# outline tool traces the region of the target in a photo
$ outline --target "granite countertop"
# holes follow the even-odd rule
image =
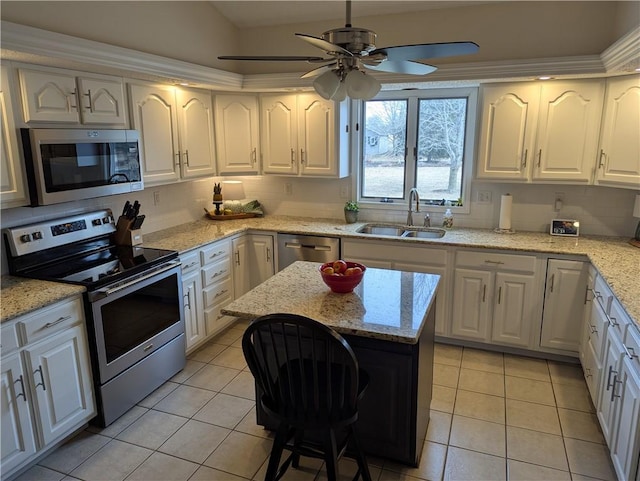
[[[76,285],[22,278],[10,276],[2,276],[1,283],[2,288],[1,293],[0,316],[0,322],[9,321],[19,316],[36,310],[61,300],[80,295],[85,291],[84,287]]]
[[[608,284],[629,315],[640,329],[640,250],[630,245],[627,238],[599,236],[581,236],[577,238],[552,236],[547,233],[531,232],[517,232],[513,234],[500,234],[488,229],[472,229],[455,227],[447,232],[443,238],[434,239],[401,238],[389,236],[376,236],[358,233],[357,229],[368,222],[348,224],[336,219],[317,219],[289,216],[264,216],[266,217],[226,221],[214,221],[206,218],[144,236],[144,244],[153,247],[177,250],[182,252],[203,246],[213,241],[249,230],[281,232],[307,235],[336,236],[348,238],[439,246],[451,246],[482,249],[498,249],[515,251],[567,255],[584,256],[590,260]]]
[[[223,314],[250,319],[277,312],[292,312],[317,320],[341,333],[411,344],[417,343],[425,322],[426,315],[435,299],[440,276],[432,274],[392,271],[367,267],[362,281],[352,293],[342,294],[333,293],[318,274],[320,263],[297,261],[223,308]]]

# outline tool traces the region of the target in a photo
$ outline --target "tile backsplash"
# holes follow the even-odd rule
[[[551,218],[579,219],[581,234],[633,237],[638,220],[632,214],[635,196],[639,191],[598,186],[507,184],[474,181],[472,185],[470,210],[468,214],[454,213],[454,226],[476,228],[495,228],[498,224],[501,194],[513,194],[512,226],[515,230],[547,232]],[[138,200],[142,206],[140,213],[147,215],[142,232],[151,232],[203,218],[203,207],[211,208],[213,183],[224,179],[216,177],[169,185],[150,187],[141,192],[35,208],[24,207],[2,210],[0,220],[2,227],[9,227],[81,212],[110,208],[117,217],[120,213],[126,200]],[[247,198],[260,200],[267,214],[343,219],[343,205],[347,199],[340,197],[341,191],[352,192],[351,179],[321,179],[268,176],[242,177]],[[406,207],[395,210],[369,208],[360,210],[359,220],[378,221],[406,222]],[[490,192],[492,203],[477,203],[477,191]],[[558,192],[562,192],[563,206],[559,211],[554,211],[554,201]],[[432,225],[441,224],[442,212],[431,212]],[[4,243],[2,249],[2,273],[6,273]],[[429,208],[422,206],[421,211],[429,212]]]

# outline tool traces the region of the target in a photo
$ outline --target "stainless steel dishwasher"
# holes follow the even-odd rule
[[[278,272],[292,263],[299,260],[318,262],[329,262],[340,258],[340,238],[315,236],[288,234],[278,234]]]

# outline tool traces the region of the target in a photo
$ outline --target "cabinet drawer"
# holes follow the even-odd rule
[[[447,250],[421,246],[411,246],[400,242],[392,243],[374,243],[351,241],[343,242],[342,256],[346,261],[351,258],[358,259],[370,259],[386,261],[405,262],[410,262],[438,266],[446,266],[447,260]]]
[[[17,335],[16,325],[12,324],[0,329],[0,355],[3,356],[12,352],[16,350],[19,346],[18,333]]]
[[[230,246],[230,242],[226,241],[221,242],[217,242],[207,247],[200,250],[201,264],[205,266],[213,262],[215,262],[225,257],[229,257],[231,248]]]
[[[230,297],[232,293],[232,286],[231,279],[227,277],[227,279],[214,285],[207,288],[203,289],[204,301],[204,305],[205,309],[209,308],[225,299]]]
[[[181,270],[183,275],[197,270],[200,268],[200,260],[198,252],[191,252],[180,256],[180,260],[182,264]]]
[[[631,325],[630,325],[627,330],[624,340],[624,345],[628,355],[631,359],[637,370],[640,374],[640,329]]]
[[[17,323],[18,328],[24,340],[27,344],[38,340],[53,333],[61,331],[84,320],[82,304],[81,300],[77,299],[72,301],[59,304],[47,309],[44,309],[31,316],[26,317]]]
[[[609,314],[611,302],[613,297],[611,292],[605,280],[599,275],[595,279],[593,291],[593,296],[595,300],[599,303],[604,311],[607,315]]]
[[[456,254],[456,266],[460,266],[478,268],[495,268],[501,270],[509,270],[525,272],[535,272],[536,257],[527,255],[516,255],[485,252],[465,251],[461,251]]]
[[[614,297],[612,297],[609,314],[609,319],[611,327],[616,330],[620,338],[620,339],[624,339],[627,330],[630,326],[631,320],[620,304],[618,300]]]
[[[229,298],[220,301],[212,307],[207,309],[204,311],[206,335],[211,336],[221,331],[235,319],[233,317],[224,315],[220,313],[221,309],[227,305],[232,300]]]
[[[202,279],[203,287],[207,287],[212,285],[229,277],[231,270],[231,265],[230,258],[226,257],[212,264],[207,266],[202,269]]]

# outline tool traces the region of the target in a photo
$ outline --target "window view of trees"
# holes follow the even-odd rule
[[[410,189],[416,186],[422,199],[435,201],[448,200],[455,202],[462,196],[462,174],[467,112],[467,98],[414,98],[394,100],[372,100],[364,103],[363,155],[362,159],[361,198],[404,199]]]

